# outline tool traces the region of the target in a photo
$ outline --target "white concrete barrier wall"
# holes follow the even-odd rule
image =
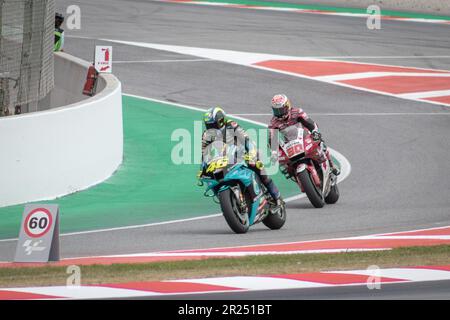
[[[0,207],[40,200],[52,199],[87,188],[103,181],[112,175],[122,162],[123,154],[123,138],[121,84],[113,75],[101,75],[97,96],[65,106],[43,111],[15,116],[0,118]],[[60,54],[55,61],[55,73],[58,74],[63,67],[65,79],[54,84],[58,87],[50,98],[53,106],[60,106],[64,102],[85,98],[80,93],[82,89],[79,85],[86,78],[87,63],[66,54]],[[75,73],[76,79],[69,77]]]

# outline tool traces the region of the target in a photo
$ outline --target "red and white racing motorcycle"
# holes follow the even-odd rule
[[[332,173],[323,148],[323,141],[319,138],[315,140],[309,131],[303,128],[299,125],[292,125],[280,131],[281,136],[278,155],[281,172],[289,179],[291,179],[297,183],[315,208],[322,208],[325,203],[330,204],[336,203],[339,198],[339,192],[337,184],[337,177]]]

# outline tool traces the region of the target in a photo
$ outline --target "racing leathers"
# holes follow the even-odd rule
[[[244,158],[249,168],[256,173],[276,203],[280,201],[281,197],[280,193],[273,181],[267,174],[264,169],[262,163],[259,159],[258,151],[243,128],[234,121],[230,120],[226,120],[225,125],[220,129],[208,129],[203,132],[202,136],[202,170],[206,164],[203,161],[205,159],[207,146],[216,141],[221,141],[227,145],[236,145],[239,149],[242,145],[245,149],[245,154]]]
[[[300,108],[295,108],[293,107],[289,109],[287,116],[281,118],[277,117],[272,117],[271,121],[269,125],[270,132],[269,137],[269,146],[271,146],[273,155],[277,154],[279,150],[274,150],[272,145],[276,146],[279,144],[272,144],[273,140],[278,138],[278,131],[282,130],[290,126],[300,123],[302,126],[310,131],[314,140],[322,140],[322,149],[324,153],[323,161],[328,160],[332,171],[335,175],[339,175],[340,173],[339,169],[335,166],[331,158],[330,153],[325,144],[319,131],[317,124]]]

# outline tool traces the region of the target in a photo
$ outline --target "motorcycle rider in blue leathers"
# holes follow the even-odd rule
[[[206,165],[203,161],[205,158],[206,148],[212,143],[219,140],[228,145],[245,146],[245,154],[244,158],[249,168],[256,173],[272,197],[275,205],[279,206],[282,201],[280,193],[273,181],[267,174],[264,169],[262,163],[259,159],[257,150],[255,146],[250,140],[249,136],[241,126],[232,120],[226,119],[226,115],[223,109],[219,107],[212,107],[204,115],[204,119],[205,129],[202,135],[202,166],[199,173],[200,175]]]

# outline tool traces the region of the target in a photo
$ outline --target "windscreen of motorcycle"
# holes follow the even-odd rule
[[[303,137],[304,130],[302,128],[295,125],[293,125],[281,130],[280,131],[284,140],[279,144],[289,159],[298,156],[304,152]]]
[[[296,125],[292,125],[280,130],[280,132],[283,138],[283,142],[285,143],[291,141],[304,138],[303,137],[303,129],[299,127]]]

